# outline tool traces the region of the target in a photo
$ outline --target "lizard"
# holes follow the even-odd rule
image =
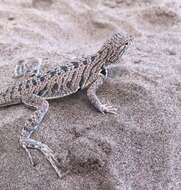
[[[102,104],[96,94],[96,90],[100,88],[107,77],[107,69],[109,65],[119,62],[121,57],[132,41],[132,37],[117,32],[110,37],[95,54],[80,58],[81,59],[74,59],[64,65],[59,65],[43,73],[39,71],[40,67],[36,62],[34,69],[28,70],[21,60],[20,64],[16,67],[16,71],[15,73],[16,77],[27,76],[24,80],[15,82],[14,84],[0,91],[0,108],[7,106],[21,104],[36,109],[25,122],[25,125],[21,132],[19,140],[20,146],[26,151],[32,165],[35,165],[29,149],[35,149],[40,151],[50,163],[59,177],[62,177],[61,171],[58,167],[58,161],[52,149],[47,145],[32,138],[33,133],[39,130],[42,121],[48,111],[49,105],[48,100],[51,99],[61,98],[77,92],[78,90],[86,89],[88,99],[93,106],[101,113],[116,113],[117,109],[109,105]]]

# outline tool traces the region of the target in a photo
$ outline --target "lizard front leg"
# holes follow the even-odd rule
[[[100,74],[97,80],[92,83],[87,90],[87,94],[88,98],[93,106],[99,111],[104,114],[105,113],[109,113],[116,114],[117,109],[112,107],[113,106],[110,106],[106,104],[102,104],[96,94],[97,89],[101,86],[102,86],[103,83],[105,79],[105,76],[101,74]]]
[[[40,73],[41,69],[41,60],[36,58],[28,58],[20,60],[19,60],[15,68],[14,74],[14,78],[27,77],[34,75],[38,75]]]
[[[44,99],[36,95],[32,95],[34,96],[27,97],[22,99],[22,101],[26,106],[35,108],[36,110],[25,123],[25,127],[22,130],[19,142],[20,142],[20,145],[24,148],[27,153],[30,160],[33,165],[34,165],[34,163],[30,152],[29,149],[36,149],[40,151],[46,158],[50,163],[55,170],[59,177],[63,177],[62,176],[57,166],[59,164],[58,163],[57,159],[56,159],[53,151],[45,144],[35,140],[31,138],[31,136],[34,132],[38,130],[42,121],[48,110],[49,105],[47,101]]]

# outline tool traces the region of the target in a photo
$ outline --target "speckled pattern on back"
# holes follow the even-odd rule
[[[127,47],[129,42],[131,41],[131,37],[126,37],[118,33],[112,36],[103,46],[97,53],[93,55],[88,57],[75,60],[63,66],[59,66],[45,73],[37,75],[32,76],[25,80],[17,83],[9,88],[4,90],[0,94],[0,106],[10,104],[19,103],[23,96],[30,96],[34,94],[48,99],[66,96],[76,92],[81,89],[88,87],[91,83],[97,79],[99,74],[104,71],[104,67],[108,64],[115,63],[124,52]]]

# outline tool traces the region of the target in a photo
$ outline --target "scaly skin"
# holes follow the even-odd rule
[[[38,130],[42,121],[48,110],[49,104],[47,100],[52,99],[63,97],[77,92],[82,89],[87,89],[87,96],[91,103],[96,109],[102,113],[116,113],[116,109],[111,106],[109,106],[102,104],[96,94],[96,90],[102,85],[107,75],[107,71],[106,67],[110,64],[118,62],[132,40],[132,37],[125,37],[119,33],[115,33],[109,40],[108,39],[99,51],[95,54],[78,60],[74,60],[68,64],[59,66],[45,73],[40,73],[39,68],[41,67],[36,63],[34,68],[28,70],[22,60],[16,68],[15,77],[27,76],[26,80],[17,82],[10,87],[0,92],[0,108],[9,105],[18,104],[22,103],[31,107],[35,108],[37,110],[26,121],[24,128],[22,130],[19,141],[21,146],[24,148],[28,155],[32,164],[34,165],[33,160],[29,151],[29,147],[30,148],[36,149],[42,152],[55,170],[59,177],[63,176],[62,175],[58,168],[58,162],[55,157],[53,151],[46,145],[42,143],[31,138],[32,133]]]

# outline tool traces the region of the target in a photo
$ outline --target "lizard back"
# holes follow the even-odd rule
[[[98,77],[100,73],[106,75],[104,66],[117,62],[127,48],[129,44],[132,40],[130,37],[126,37],[116,32],[109,40],[107,40],[104,44],[100,50],[96,54],[87,57],[72,61],[64,65],[61,65],[42,74],[32,76],[25,80],[17,82],[10,87],[0,92],[0,107],[13,104],[20,103],[23,97],[31,96],[34,94],[43,97],[47,99],[52,99],[66,96],[72,94],[76,92],[80,89],[84,89],[93,83]]]
[[[6,106],[9,104],[14,104],[21,103],[21,101],[22,97],[26,96],[30,96],[33,94],[43,97],[47,99],[52,99],[66,96],[72,94],[76,92],[80,89],[84,88],[90,83],[86,83],[89,78],[89,74],[91,70],[91,68],[95,65],[91,65],[93,62],[94,56],[89,56],[91,57],[83,58],[78,60],[74,60],[71,62],[67,64],[60,66],[57,67],[48,71],[37,76],[33,76],[23,81],[19,81],[14,84],[10,87],[1,91],[0,94],[0,106]]]

